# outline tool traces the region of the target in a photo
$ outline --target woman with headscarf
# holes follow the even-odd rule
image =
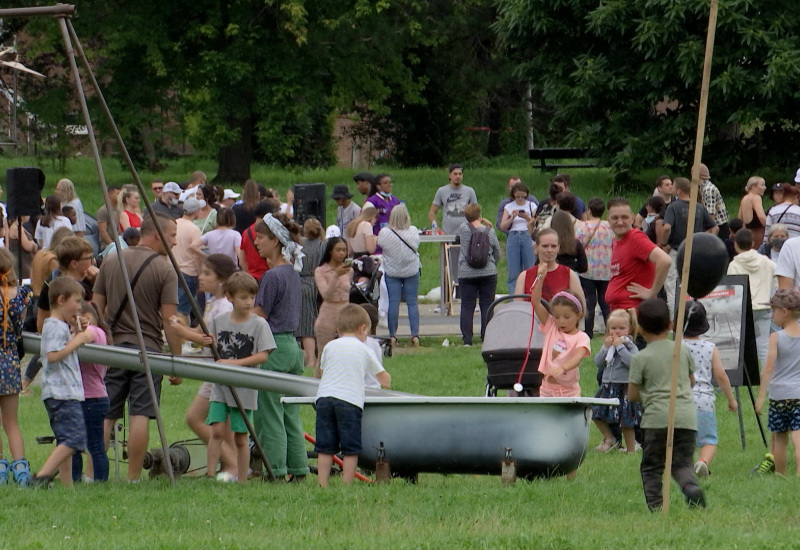
[[[262,368],[266,370],[303,375],[303,354],[293,334],[299,327],[302,298],[300,275],[303,253],[299,241],[300,227],[281,214],[268,214],[255,224],[256,239],[255,243],[261,256],[266,259],[270,267],[261,278],[259,292],[256,298],[256,312],[267,319],[277,345]],[[274,474],[280,478],[290,474],[293,479],[302,479],[309,473],[303,428],[300,416],[300,405],[281,404],[281,394],[271,392],[259,391],[258,408],[254,413],[256,433],[264,448]]]

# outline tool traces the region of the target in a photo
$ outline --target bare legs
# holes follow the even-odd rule
[[[316,339],[313,337],[302,337],[301,342],[304,355],[305,367],[308,368],[313,368],[317,366],[316,349]]]
[[[208,446],[212,436],[212,427],[206,423],[210,402],[208,398],[196,395],[187,412],[185,418],[187,424],[194,433]],[[220,458],[222,462],[221,470],[232,474],[237,471],[237,458],[234,452],[234,440],[233,435],[228,432],[229,437],[225,438],[217,457],[217,462],[213,463],[216,470],[216,465]]]
[[[25,457],[24,445],[24,441],[18,426],[18,403],[19,395],[10,395],[0,396],[0,424],[5,432],[10,454],[13,460],[19,460]]]
[[[333,455],[320,453],[318,456],[318,482],[320,487],[328,487],[330,474],[333,462]],[[358,459],[358,455],[347,455],[343,457],[343,464],[342,479],[344,485],[350,485],[355,478]]]

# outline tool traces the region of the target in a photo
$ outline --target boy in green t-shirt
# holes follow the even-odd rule
[[[654,298],[643,301],[638,308],[638,318],[639,332],[647,342],[647,347],[634,356],[631,364],[628,395],[631,401],[642,401],[644,410],[640,426],[644,430],[643,453],[640,469],[646,501],[650,510],[654,511],[662,507],[662,478],[665,464],[672,361],[674,343],[666,338],[672,324],[667,304],[662,300]],[[696,411],[692,393],[694,362],[688,350],[684,346],[681,350],[675,414],[674,446],[672,460],[672,475],[681,488],[689,505],[705,507],[705,498],[702,490],[697,483],[693,466],[693,459],[697,428]]]

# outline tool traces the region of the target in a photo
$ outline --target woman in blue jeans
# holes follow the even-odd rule
[[[396,344],[396,334],[399,318],[400,303],[403,296],[406,300],[411,334],[411,346],[419,346],[419,326],[418,295],[420,271],[420,264],[418,250],[420,239],[419,230],[410,223],[410,216],[404,203],[392,208],[388,224],[379,231],[378,244],[382,250],[385,279],[389,297],[388,324],[392,345]]]
[[[529,192],[527,187],[522,182],[513,185],[510,191],[511,201],[505,206],[499,229],[509,232],[506,244],[506,254],[508,269],[507,285],[509,294],[513,294],[519,274],[534,265],[535,261],[531,232],[535,223],[535,205],[528,201]]]
[[[471,346],[473,342],[473,319],[476,302],[480,303],[481,317],[481,335],[485,328],[486,314],[495,297],[497,282],[497,263],[500,258],[500,246],[496,235],[491,227],[482,225],[481,206],[477,204],[471,204],[465,207],[465,216],[467,221],[460,226],[457,233],[460,239],[460,251],[458,267],[461,302],[460,324],[462,335],[462,341],[465,346]],[[491,248],[486,265],[480,268],[470,266],[467,261],[467,257],[473,232],[488,232],[489,240]]]

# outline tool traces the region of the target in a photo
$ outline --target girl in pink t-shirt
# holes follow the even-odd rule
[[[87,437],[87,452],[91,460],[88,460],[85,475],[85,481],[107,481],[109,472],[109,463],[104,443],[103,423],[109,408],[109,400],[104,378],[108,367],[104,365],[88,363],[81,361],[80,366],[85,398],[82,405]],[[79,323],[75,328],[79,331],[86,327],[94,333],[94,339],[91,343],[95,345],[107,345],[112,342],[104,323],[100,323],[100,318],[93,304],[83,300],[81,307]],[[81,481],[82,457],[81,453],[76,452],[73,456],[73,466],[72,471],[73,481]]]
[[[546,335],[538,371],[544,375],[540,391],[540,397],[581,397],[578,368],[582,360],[590,354],[590,338],[577,328],[583,315],[582,302],[574,295],[566,291],[556,293],[550,303],[552,315],[541,302],[542,288],[548,273],[546,264],[540,264],[538,268],[539,281],[534,284],[532,299],[535,313],[540,323],[540,330]]]

